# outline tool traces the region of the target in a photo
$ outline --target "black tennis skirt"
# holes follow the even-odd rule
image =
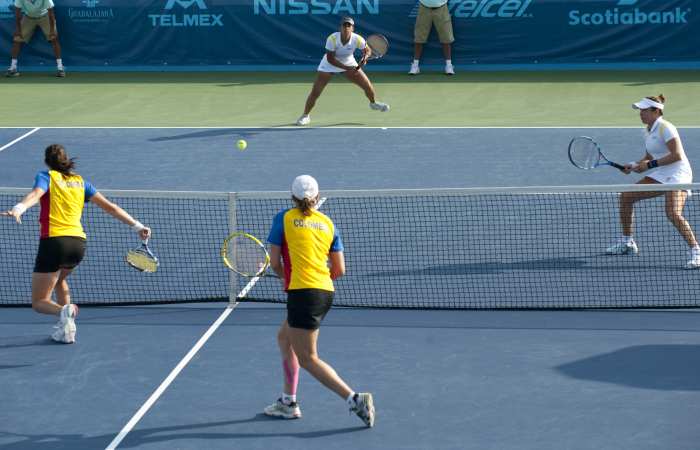
[[[287,291],[287,321],[290,327],[313,330],[320,328],[321,323],[324,318],[332,306],[334,292],[317,289],[296,289]]]
[[[60,269],[72,269],[79,265],[83,258],[86,250],[86,240],[78,237],[64,236],[59,237],[45,238],[40,240],[39,247],[35,262],[34,272],[39,273],[51,273],[56,272]]]

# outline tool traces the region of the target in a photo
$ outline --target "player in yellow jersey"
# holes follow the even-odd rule
[[[331,366],[318,357],[317,342],[321,322],[331,307],[334,293],[333,280],[345,274],[345,266],[342,241],[334,224],[329,217],[317,210],[319,191],[317,181],[309,175],[301,175],[295,179],[292,185],[292,199],[294,207],[282,211],[275,216],[269,236],[271,267],[284,282],[284,288],[287,293],[287,318],[282,324],[278,333],[278,343],[283,361],[284,385],[282,396],[264,410],[267,415],[289,419],[301,418],[301,411],[296,398],[299,370],[301,366],[325,386],[346,400],[351,410],[370,428],[374,425],[374,409],[372,393],[356,393],[342,380]]]
[[[60,319],[51,337],[55,341],[65,343],[75,343],[76,326],[75,319],[79,308],[71,302],[67,278],[83,259],[86,247],[86,235],[81,224],[81,218],[84,204],[91,201],[115,218],[128,225],[143,239],[150,237],[151,230],[133,218],[125,211],[99,193],[96,189],[73,170],[75,165],[74,159],[69,158],[62,145],[54,144],[47,147],[45,151],[45,163],[50,170],[37,173],[32,191],[11,209],[0,214],[13,217],[20,223],[22,214],[40,201],[40,242],[32,277],[32,308],[39,313],[57,315]],[[56,303],[51,299],[55,291]]]

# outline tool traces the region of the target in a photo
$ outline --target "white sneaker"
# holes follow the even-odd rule
[[[294,402],[288,405],[283,402],[281,398],[272,404],[264,408],[264,414],[268,416],[284,418],[285,419],[297,419],[303,417],[299,406],[297,402]]]
[[[694,248],[689,251],[689,259],[686,264],[686,269],[695,269],[700,268],[700,248]]]
[[[627,241],[622,240],[617,243],[611,246],[606,249],[606,254],[611,255],[638,254],[639,251],[635,240]]]
[[[377,110],[382,112],[386,112],[390,110],[390,106],[388,104],[379,102],[374,102],[376,103],[371,103],[369,104],[371,109],[373,110]]]
[[[375,418],[375,409],[373,403],[373,398],[371,393],[359,393],[354,396],[355,406],[350,408],[350,412],[354,413],[364,422],[366,426],[370,428],[374,426]]]
[[[444,71],[446,75],[454,75],[455,73],[452,63],[446,63]]]
[[[408,73],[410,75],[417,75],[420,73],[419,64],[417,63],[412,63],[410,69]]]
[[[304,114],[297,120],[296,125],[301,126],[305,126],[310,124],[310,116],[305,114]]]
[[[60,314],[60,319],[56,326],[54,326],[55,330],[51,337],[54,341],[64,343],[70,344],[75,342],[77,327],[76,329],[75,318],[78,313],[78,306],[73,304],[68,304],[63,307]]]

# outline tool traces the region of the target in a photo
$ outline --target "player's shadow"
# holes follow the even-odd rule
[[[445,276],[478,275],[509,273],[516,271],[575,271],[579,270],[607,272],[612,271],[637,273],[640,269],[640,264],[620,265],[613,264],[614,259],[607,255],[602,254],[595,256],[611,262],[602,264],[598,261],[576,257],[563,257],[545,258],[533,260],[509,261],[496,261],[434,265],[421,268],[412,268],[396,270],[378,271],[366,274],[368,276],[376,277],[399,276]],[[678,272],[678,265],[670,264],[643,264],[643,269],[651,269]]]
[[[584,259],[573,257],[558,257],[554,258],[546,258],[542,259],[504,262],[500,261],[486,262],[480,262],[461,264],[453,264],[435,265],[419,269],[411,269],[374,272],[369,275],[382,277],[389,276],[422,275],[433,275],[437,276],[487,274],[495,274],[517,270],[577,270],[586,267],[587,261]]]
[[[700,391],[700,345],[642,345],[626,347],[609,353],[594,356],[558,366],[556,369],[565,375],[577,379],[607,383],[645,389],[668,391]]]
[[[15,336],[5,337],[0,344],[0,349],[20,348],[24,347],[43,346],[52,346],[59,345],[51,340],[47,335],[31,335],[29,336]]]
[[[165,142],[192,139],[203,139],[226,136],[233,138],[241,138],[248,139],[264,133],[279,132],[301,132],[310,130],[310,128],[297,127],[293,128],[278,128],[280,127],[295,124],[290,124],[267,128],[262,129],[258,128],[227,128],[200,130],[196,131],[152,138],[148,140],[152,142]]]
[[[161,427],[145,428],[139,428],[132,430],[120,444],[118,448],[140,448],[152,443],[165,442],[172,442],[172,448],[179,448],[176,441],[183,440],[201,440],[202,448],[207,448],[206,441],[235,440],[243,440],[287,437],[303,439],[313,439],[330,436],[341,435],[366,430],[364,426],[347,427],[305,432],[244,432],[224,431],[235,425],[243,425],[242,429],[248,429],[247,425],[257,422],[279,422],[280,419],[267,417],[263,414],[259,414],[249,419],[224,421]],[[105,448],[112,440],[116,434],[89,436],[81,434],[29,434],[13,433],[0,431],[0,438],[10,439],[17,438],[16,442],[0,445],[0,449],[7,450],[73,450]]]

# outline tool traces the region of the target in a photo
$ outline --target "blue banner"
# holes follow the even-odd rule
[[[376,66],[409,65],[413,51],[413,29],[419,4],[414,0],[55,0],[59,37],[68,66],[137,68],[142,67],[277,66],[315,66],[323,55],[326,36],[338,29],[340,16],[349,15],[355,18],[357,32],[365,36],[372,33],[385,33],[391,45],[388,55]],[[454,30],[453,61],[460,66],[479,64],[700,63],[700,7],[695,0],[449,0]],[[20,58],[22,67],[54,63],[51,49],[38,30],[35,39],[23,48]],[[13,0],[0,0],[0,53],[9,57],[14,23]],[[434,30],[424,55],[424,64],[441,63],[442,55]]]

